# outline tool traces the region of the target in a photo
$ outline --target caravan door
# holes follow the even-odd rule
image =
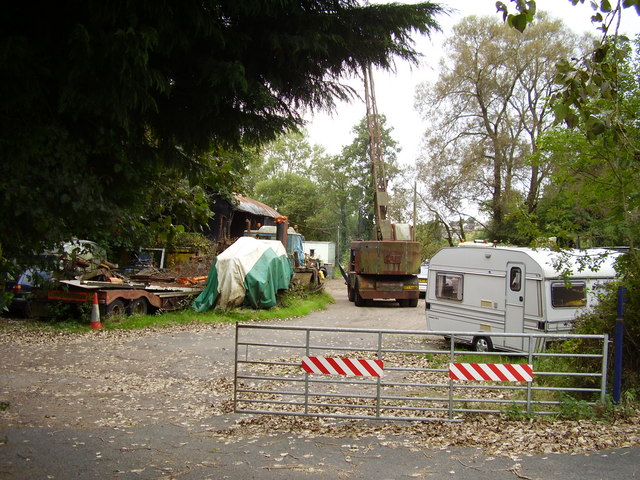
[[[525,267],[523,263],[507,262],[506,283],[505,328],[505,333],[523,333],[524,329],[525,283],[526,274]],[[503,337],[504,341],[504,347],[523,350],[524,343],[524,339],[520,337],[513,338],[509,337]]]

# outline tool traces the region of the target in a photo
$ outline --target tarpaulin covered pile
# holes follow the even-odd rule
[[[245,303],[254,308],[270,308],[276,305],[276,298],[278,291],[288,289],[293,275],[293,267],[281,242],[273,240],[260,240],[250,237],[241,237],[215,259],[210,269],[205,290],[195,299],[193,307],[198,313],[212,308],[227,309],[239,306]]]

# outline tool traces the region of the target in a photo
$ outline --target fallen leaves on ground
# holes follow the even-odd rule
[[[136,425],[171,423],[233,444],[284,435],[321,441],[328,439],[352,439],[373,438],[382,445],[420,450],[459,447],[476,447],[488,454],[516,458],[523,455],[561,453],[584,453],[599,450],[640,445],[640,415],[637,411],[610,422],[588,420],[562,421],[545,417],[512,421],[501,415],[472,415],[457,423],[444,421],[414,422],[362,420],[331,420],[308,417],[233,414],[233,327],[228,325],[185,325],[168,330],[117,331],[83,334],[43,333],[36,335],[19,328],[3,328],[0,332],[0,345],[4,360],[0,367],[3,383],[0,400],[10,406],[0,413],[0,427],[10,425],[87,428],[129,428]],[[220,418],[229,425],[225,428],[213,427],[220,424]],[[193,349],[193,342],[201,342]]]

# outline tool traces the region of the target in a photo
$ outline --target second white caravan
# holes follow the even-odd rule
[[[478,332],[472,336],[458,338],[463,341],[470,342],[477,351],[497,349],[526,352],[528,345],[524,337],[491,336],[491,332],[508,333],[554,333],[570,331],[574,320],[578,314],[596,303],[598,286],[613,279],[615,275],[614,265],[618,252],[603,249],[573,250],[560,253],[547,249],[536,249],[514,247],[466,246],[444,248],[431,257],[426,301],[427,330],[445,332]]]

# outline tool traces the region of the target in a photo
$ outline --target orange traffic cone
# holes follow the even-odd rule
[[[98,330],[102,328],[101,324],[97,293],[94,293],[92,309],[91,314],[91,321],[90,323],[91,329]]]

